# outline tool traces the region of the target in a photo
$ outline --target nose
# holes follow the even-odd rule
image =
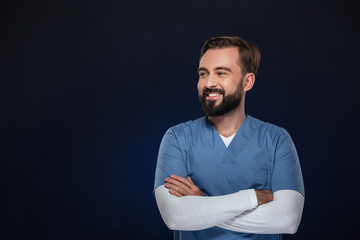
[[[209,88],[213,88],[217,86],[218,84],[216,80],[215,76],[214,76],[210,74],[209,74],[208,78],[206,80],[204,85],[206,86],[204,87],[211,89]]]

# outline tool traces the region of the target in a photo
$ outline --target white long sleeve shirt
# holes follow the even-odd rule
[[[299,193],[292,190],[282,190],[274,193],[274,201],[257,207],[257,201],[255,192],[253,189],[240,191],[236,193],[220,196],[211,197],[191,196],[178,197],[174,196],[162,185],[155,190],[155,195],[159,210],[164,221],[169,228],[175,230],[200,230],[216,226],[233,231],[251,233],[271,234],[276,233],[295,233],[300,223],[304,201],[304,197]]]

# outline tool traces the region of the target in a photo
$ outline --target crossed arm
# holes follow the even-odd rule
[[[213,197],[205,197],[192,181],[190,177],[186,179],[175,175],[170,176],[172,177],[165,179],[166,183],[155,190],[155,196],[159,209],[164,221],[170,229],[183,230],[200,230],[215,226],[234,231],[242,232],[267,234],[278,233],[295,233],[300,222],[304,201],[303,196],[298,192],[291,190],[283,190],[275,192],[274,195],[269,191],[265,190],[256,190],[250,189],[237,192],[237,193]]]

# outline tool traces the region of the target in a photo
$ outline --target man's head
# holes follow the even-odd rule
[[[253,44],[245,41],[238,37],[217,37],[206,41],[201,51],[201,55],[198,70],[199,74],[198,91],[200,102],[205,113],[209,116],[221,116],[233,110],[239,106],[244,97],[244,93],[251,89],[254,83],[256,74],[260,61],[260,53],[257,47]]]
[[[219,49],[232,47],[236,47],[239,53],[239,61],[238,63],[242,70],[242,74],[244,75],[247,73],[252,73],[256,75],[258,68],[260,64],[261,56],[258,47],[254,44],[248,41],[246,41],[239,37],[235,36],[224,36],[222,37],[215,37],[210,39],[205,42],[201,50],[200,60],[206,52],[210,49]]]

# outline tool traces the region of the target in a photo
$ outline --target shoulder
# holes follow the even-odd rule
[[[165,134],[165,136],[169,136],[173,139],[177,141],[179,145],[184,147],[186,145],[198,138],[199,134],[206,128],[208,128],[206,121],[206,117],[202,117],[197,119],[181,123],[176,125],[169,128]]]
[[[290,137],[289,133],[284,128],[272,123],[267,122],[263,121],[260,120],[251,116],[248,116],[251,123],[256,129],[256,133],[257,132],[259,137],[268,139],[275,143],[276,142],[281,138],[286,137]]]
[[[172,152],[170,151],[176,152],[175,148],[176,149],[180,150],[184,150],[188,149],[189,145],[193,138],[193,137],[196,133],[195,129],[200,128],[197,126],[201,125],[202,118],[197,119],[189,121],[178,124],[171,127],[165,132],[161,141],[160,148],[159,152],[165,152],[169,153],[169,151]]]
[[[171,127],[168,130],[178,137],[190,135],[193,135],[199,132],[205,125],[206,120],[205,118],[207,117],[203,117],[196,119],[181,123]]]

